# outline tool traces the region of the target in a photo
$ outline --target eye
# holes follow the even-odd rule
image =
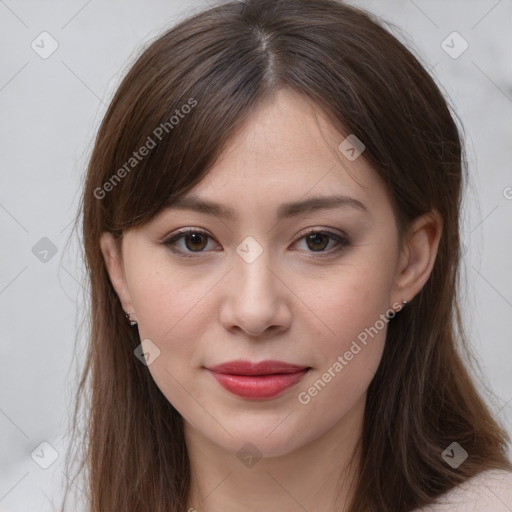
[[[339,251],[351,244],[347,237],[339,233],[327,230],[310,229],[301,233],[297,242],[304,241],[307,247],[306,251],[315,253],[319,256],[327,256]],[[194,257],[192,253],[205,253],[208,246],[208,241],[213,239],[207,232],[193,228],[187,228],[178,232],[163,242],[171,251],[182,257]],[[334,242],[334,248],[325,249]]]
[[[348,246],[350,243],[347,237],[339,233],[327,230],[312,229],[301,233],[301,237],[297,242],[304,241],[306,246],[310,251],[308,252],[319,253],[318,256],[330,255]],[[326,250],[330,243],[332,249]],[[331,242],[335,241],[333,249]]]
[[[206,232],[192,228],[188,228],[178,232],[163,242],[167,246],[174,252],[184,257],[192,257],[186,252],[194,253],[198,252],[199,253],[204,251],[208,244],[207,240],[212,238]],[[185,244],[178,244],[183,241]]]

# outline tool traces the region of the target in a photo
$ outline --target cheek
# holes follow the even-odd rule
[[[365,301],[365,296],[360,289],[353,289],[358,295],[338,295],[337,300],[331,302],[325,312],[329,312],[326,321],[331,331],[317,345],[317,353],[321,353],[320,364],[316,366],[297,391],[295,398],[301,415],[312,421],[311,428],[307,434],[311,440],[344,418],[349,421],[350,411],[354,409],[364,396],[379,366],[385,344],[388,322],[393,320],[386,316],[387,306],[382,307],[384,300],[376,294],[370,294]]]
[[[131,270],[130,291],[134,308],[137,313],[138,327],[141,340],[149,339],[157,348],[158,355],[148,367],[154,381],[174,407],[184,414],[191,406],[190,396],[201,399],[202,390],[190,377],[191,368],[199,358],[201,341],[205,334],[205,326],[209,322],[207,309],[209,296],[204,294],[214,283],[208,284],[209,276],[200,280],[194,278],[191,272],[184,273],[174,268],[170,272],[169,265],[154,260],[152,265],[145,266],[149,271],[134,266]]]
[[[335,345],[344,344],[357,337],[359,333],[372,326],[391,306],[391,297],[393,278],[393,262],[390,258],[387,262],[383,257],[380,261],[366,260],[362,255],[357,261],[340,269],[339,272],[333,272],[329,280],[325,282],[326,286],[323,293],[315,298],[317,308],[331,334],[328,338]]]
[[[333,274],[336,278],[330,278],[328,287],[322,294],[315,297],[317,313],[325,325],[324,333],[317,342],[318,365],[307,381],[302,384],[297,397],[298,402],[306,408],[308,414],[322,414],[327,423],[340,417],[350,410],[366,391],[380,363],[384,348],[388,324],[395,314],[391,309],[390,297],[393,272],[393,259],[382,258],[380,263],[361,257],[357,262]]]
[[[204,278],[204,274],[184,271],[175,267],[171,267],[165,257],[161,256],[152,259],[147,255],[141,255],[139,261],[148,262],[143,266],[133,265],[130,274],[131,279],[129,285],[132,300],[137,316],[141,339],[146,338],[152,339],[157,343],[172,343],[179,331],[181,338],[195,339],[191,336],[202,326],[197,322],[189,322],[190,318],[201,314],[204,309],[205,301],[205,291],[210,287]],[[180,343],[180,348],[185,345]]]

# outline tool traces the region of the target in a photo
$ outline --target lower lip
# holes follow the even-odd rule
[[[263,399],[275,397],[279,395],[302,380],[308,370],[307,368],[297,372],[284,374],[262,375],[252,376],[217,373],[218,372],[211,372],[217,381],[228,391],[236,395],[244,398]]]

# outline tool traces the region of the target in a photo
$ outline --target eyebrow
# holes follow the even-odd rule
[[[367,207],[360,201],[354,198],[340,195],[334,195],[332,196],[325,196],[311,197],[300,201],[284,203],[278,208],[277,217],[278,221],[291,217],[324,209],[345,208],[353,208],[369,214]],[[177,199],[168,206],[172,209],[189,210],[221,217],[230,220],[236,218],[236,211],[230,207],[214,202],[204,200],[196,196],[186,196]]]

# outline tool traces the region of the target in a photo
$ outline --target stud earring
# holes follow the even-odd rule
[[[130,317],[131,315],[130,313],[126,313],[125,316],[125,317],[129,322],[131,327],[137,325],[137,321],[133,320],[132,321]]]
[[[402,300],[402,304],[404,305],[408,304],[408,301],[404,300]]]

